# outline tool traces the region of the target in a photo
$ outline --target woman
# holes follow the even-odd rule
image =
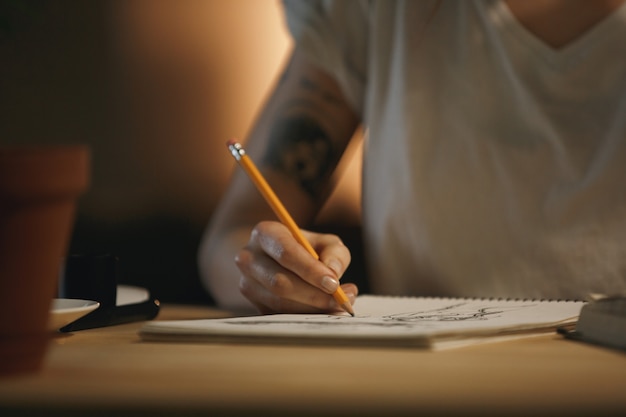
[[[358,125],[366,127],[363,176],[363,229],[372,290],[382,294],[487,297],[583,298],[589,293],[626,293],[626,57],[626,8],[621,1],[511,0],[407,2],[381,1],[305,1],[285,1],[287,21],[295,43],[291,59],[247,142],[247,149],[301,227],[309,226],[331,191],[331,174]],[[275,218],[246,176],[238,172],[213,218],[199,254],[205,282],[220,306],[235,308],[254,305],[262,313],[331,311],[338,309],[331,296],[350,261],[350,252],[336,236],[306,233],[321,258],[315,261]],[[348,283],[341,286],[353,301],[359,289]]]

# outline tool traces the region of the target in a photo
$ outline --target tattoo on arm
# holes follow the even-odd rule
[[[334,95],[321,89],[314,81],[304,77],[300,80],[299,84],[301,88],[315,94],[319,95],[322,100],[331,105],[338,105],[341,101]]]
[[[263,162],[274,169],[285,173],[296,180],[300,185],[314,200],[318,201],[325,197],[325,192],[328,188],[328,181],[341,155],[334,148],[329,136],[320,125],[311,118],[300,115],[294,115],[280,121],[274,127],[270,133],[270,143]]]
[[[265,155],[262,160],[263,164],[290,177],[316,202],[322,203],[330,189],[330,179],[342,155],[343,149],[334,136],[342,136],[341,131],[333,132],[329,130],[345,124],[345,103],[339,93],[323,81],[310,74],[292,71],[291,64],[283,73],[279,82],[285,88],[290,89],[289,98],[277,111],[279,115],[269,132],[269,144]]]

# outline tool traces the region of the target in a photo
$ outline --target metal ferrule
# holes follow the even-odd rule
[[[238,161],[240,160],[243,155],[245,155],[245,151],[241,145],[242,144],[236,143],[232,143],[234,144],[229,144],[229,149],[234,158]]]

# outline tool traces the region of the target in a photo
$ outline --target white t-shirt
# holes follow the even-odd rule
[[[299,46],[317,63],[335,75],[351,105],[360,113],[367,129],[363,170],[363,226],[373,291],[390,294],[536,298],[584,298],[590,293],[626,293],[626,5],[562,49],[552,49],[524,28],[502,1],[442,1],[435,10],[436,1],[285,1],[288,25]]]

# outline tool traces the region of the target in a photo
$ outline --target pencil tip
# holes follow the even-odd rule
[[[349,302],[347,302],[342,305],[342,308],[346,311],[353,317],[355,316],[354,310]]]

